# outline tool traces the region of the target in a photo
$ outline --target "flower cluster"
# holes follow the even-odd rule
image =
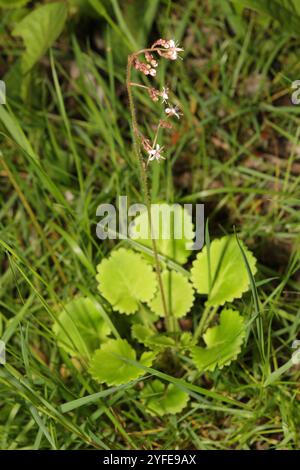
[[[161,56],[170,60],[175,60],[179,57],[177,53],[183,51],[183,48],[178,47],[178,45],[174,40],[170,40],[158,39],[151,47],[152,49],[160,46],[164,49],[157,49],[158,54]]]
[[[143,62],[138,59],[136,54],[134,58],[133,65],[137,70],[141,72],[145,75],[156,76],[156,69],[158,65],[158,61],[154,58],[153,52],[155,52],[162,57],[171,60],[175,60],[179,57],[178,52],[183,51],[183,48],[178,47],[178,44],[173,40],[160,39],[153,43],[150,49],[144,51],[144,55],[146,62]]]
[[[145,75],[156,76],[156,68],[149,63],[146,63],[142,62],[137,58],[135,58],[133,64],[136,69],[141,72]]]
[[[162,99],[162,103],[167,103],[169,98],[169,89],[165,87],[163,87],[161,91],[158,90],[152,87],[147,87],[148,92],[150,97],[152,100],[152,101],[157,102],[159,99],[160,98]]]
[[[145,49],[133,54],[132,64],[134,68],[142,73],[146,76],[150,76],[155,77],[157,72],[158,62],[155,57],[155,53],[166,59],[175,60],[179,57],[178,53],[184,50],[173,40],[159,39],[153,43],[150,49]],[[153,102],[158,102],[160,98],[163,104],[166,104],[165,113],[167,119],[175,116],[178,120],[183,113],[181,113],[178,106],[173,106],[169,104],[169,89],[163,86],[162,90],[158,90],[155,88],[135,83],[131,83],[130,86],[137,86],[146,89]],[[142,136],[141,142],[144,149],[148,156],[148,162],[155,160],[159,161],[166,159],[162,154],[163,148],[157,143],[158,133],[160,128],[172,128],[171,124],[165,120],[160,120],[156,130],[156,133],[152,145],[149,140]],[[141,61],[138,57],[142,54],[144,55],[145,61]]]

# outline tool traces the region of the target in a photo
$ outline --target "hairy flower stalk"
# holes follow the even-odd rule
[[[128,56],[126,85],[129,99],[129,104],[131,115],[134,148],[140,171],[142,189],[147,208],[149,225],[158,281],[167,328],[169,330],[174,329],[171,323],[162,281],[160,264],[156,241],[152,234],[151,200],[149,191],[148,180],[147,167],[150,162],[164,160],[165,158],[162,154],[163,148],[157,143],[158,133],[161,128],[171,128],[171,124],[163,120],[159,121],[153,142],[143,136],[139,130],[132,90],[133,87],[139,87],[145,89],[148,93],[151,99],[156,103],[161,98],[163,103],[168,103],[169,95],[169,90],[165,87],[160,91],[154,88],[139,84],[131,81],[132,68],[134,68],[146,76],[155,77],[158,63],[154,56],[155,53],[162,57],[171,60],[175,60],[178,56],[178,52],[184,50],[177,46],[173,40],[168,40],[160,39],[153,44],[151,48],[143,49]],[[179,109],[176,107],[169,107],[176,112],[167,113],[167,118],[173,116],[180,117]],[[146,153],[148,158],[146,161],[142,153],[142,148]],[[145,63],[138,58],[144,54]]]

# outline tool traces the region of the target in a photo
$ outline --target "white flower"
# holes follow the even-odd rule
[[[159,145],[160,144],[156,144],[156,147],[149,150],[148,151],[149,159],[148,157],[148,162],[156,159],[158,162],[160,159],[164,159],[166,158],[162,156],[161,153],[163,149],[164,148]]]
[[[165,113],[169,116],[167,117],[175,116],[179,119],[182,114],[181,114],[178,106],[177,105],[172,107],[168,107],[165,109]]]
[[[168,88],[163,87],[161,92],[160,95],[162,99],[162,102],[165,103],[167,102],[169,98],[168,93],[169,92]]]
[[[178,57],[178,52],[180,52],[184,50],[183,48],[178,47],[178,43],[171,39],[172,40],[167,41],[167,42],[164,47],[168,49],[167,56],[168,59],[172,60],[176,60]]]
[[[161,56],[171,60],[176,60],[178,57],[178,52],[180,52],[184,50],[183,48],[178,47],[178,43],[173,40],[173,39],[169,40],[163,39],[157,39],[151,47],[152,49],[156,49],[158,54]],[[166,50],[162,50],[162,48],[164,49]]]

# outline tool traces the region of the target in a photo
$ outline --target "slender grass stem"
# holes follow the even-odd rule
[[[67,279],[61,266],[50,243],[45,235],[43,230],[38,221],[28,201],[9,168],[1,154],[0,155],[0,161],[11,183],[19,197],[25,209],[29,216],[31,221],[37,232],[43,241],[45,245],[49,252],[55,267],[63,283],[67,285]]]
[[[155,136],[153,142],[153,148],[154,148],[157,142],[159,131],[161,127],[161,122],[159,122],[159,123],[156,130]]]

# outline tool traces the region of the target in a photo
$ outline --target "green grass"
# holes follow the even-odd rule
[[[148,1],[143,30],[138,29],[139,8],[131,7],[125,15],[123,2],[112,1],[106,17],[101,16],[100,1],[93,0],[97,12],[93,17],[73,18],[61,38],[28,78],[14,77],[13,66],[22,53],[22,43],[9,35],[12,12],[4,10],[0,22],[1,51],[0,66],[2,75],[8,74],[8,106],[0,106],[0,198],[0,333],[7,346],[7,364],[0,367],[0,449],[298,449],[300,442],[299,366],[292,367],[266,387],[265,380],[272,373],[291,359],[291,345],[300,330],[300,295],[299,278],[300,256],[300,163],[299,142],[300,108],[290,104],[290,83],[300,77],[299,40],[286,35],[277,24],[249,12],[240,17],[229,18],[225,2],[195,0],[183,2]],[[189,362],[184,377],[177,379],[150,368],[145,376],[158,375],[166,381],[177,381],[192,395],[189,405],[180,415],[155,418],[146,413],[138,398],[141,382],[113,388],[99,387],[84,369],[59,352],[52,330],[53,321],[64,303],[78,293],[87,294],[99,299],[95,278],[95,267],[114,245],[113,241],[102,243],[96,237],[96,208],[102,202],[115,202],[119,194],[126,194],[131,202],[142,201],[138,171],[132,149],[125,81],[127,54],[138,46],[146,46],[158,37],[175,35],[185,47],[184,60],[161,65],[157,82],[167,81],[179,98],[184,116],[164,141],[168,157],[166,163],[151,166],[152,199],[173,202],[204,202],[211,238],[236,230],[258,258],[259,272],[252,290],[238,304],[246,316],[258,309],[260,324],[253,323],[247,343],[237,361],[223,370],[192,377]],[[139,118],[149,132],[160,111],[143,93],[137,93]],[[118,328],[118,316],[112,316],[113,323]]]

